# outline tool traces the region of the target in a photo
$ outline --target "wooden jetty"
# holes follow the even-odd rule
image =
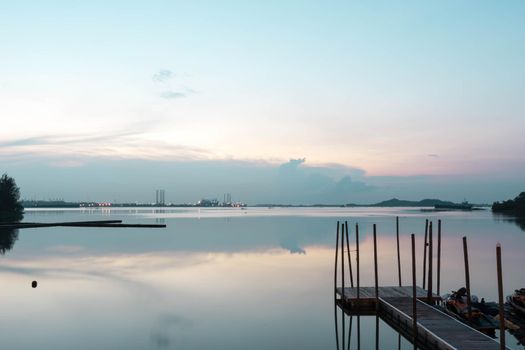
[[[448,315],[436,308],[418,299],[416,308],[417,318],[417,341],[418,346],[434,349],[469,349],[471,350],[500,349],[500,344],[488,336],[472,328]],[[412,302],[410,298],[379,298],[379,312],[383,315],[382,319],[394,321],[390,325],[401,331],[404,327],[406,331],[411,332],[412,319],[410,315],[413,313]]]
[[[377,227],[373,224],[374,265],[375,285],[371,287],[360,287],[359,254],[359,228],[356,224],[356,247],[355,251],[357,283],[355,287],[351,270],[351,261],[348,231],[348,223],[344,222],[341,227],[341,236],[339,221],[337,225],[334,280],[334,291],[336,339],[339,345],[339,339],[337,321],[337,305],[349,316],[358,315],[377,315],[406,338],[413,343],[414,348],[434,350],[458,350],[462,349],[475,350],[498,350],[508,349],[505,345],[505,322],[501,322],[500,342],[482,333],[444,312],[435,305],[443,300],[439,295],[433,293],[433,250],[432,223],[427,221],[425,239],[424,262],[427,258],[427,241],[428,243],[428,271],[424,269],[424,283],[428,280],[428,289],[422,288],[416,285],[415,235],[411,233],[412,267],[412,284],[407,286],[402,286],[401,279],[400,264],[398,263],[399,286],[379,286],[378,278],[377,249]],[[501,249],[498,243],[497,250],[499,295],[500,295],[500,317],[504,320],[502,304]],[[469,286],[468,261],[466,238],[463,237],[467,291],[470,298]],[[441,221],[438,225],[438,271],[437,278],[439,287],[441,244]],[[350,271],[350,287],[345,287],[345,273],[344,262],[347,258]],[[339,250],[341,250],[341,269],[340,288],[338,284],[338,270]],[[399,222],[396,217],[396,231],[399,262]],[[342,344],[344,349],[345,340],[343,332]],[[344,314],[341,321],[345,329]],[[346,241],[347,253],[345,258],[345,237]],[[358,324],[358,345],[359,341],[359,322]],[[376,330],[376,347],[378,342]]]
[[[342,288],[337,288],[336,291],[340,298],[340,304],[349,315],[353,312],[358,312],[358,310],[371,309],[375,310],[376,304],[375,287],[359,287],[359,297],[357,294],[357,288],[345,287],[343,295]],[[403,297],[411,299],[412,297],[412,286],[384,286],[378,287],[379,297],[382,298],[390,298]],[[428,291],[418,286],[416,288],[417,298],[420,300],[427,300]],[[433,293],[432,298],[432,302],[435,303],[441,301],[441,297]]]
[[[500,349],[500,344],[493,339],[450,316],[433,306],[426,303],[427,299],[427,291],[420,287],[416,287],[417,299],[416,313],[417,317],[417,336],[416,343],[419,349],[449,350],[455,349],[484,350]],[[344,312],[350,315],[368,315],[377,314],[393,328],[407,338],[413,341],[413,315],[412,286],[406,287],[378,287],[379,297],[375,298],[375,287],[360,287],[358,301],[356,288],[345,288],[343,294],[341,288],[337,288],[337,293],[340,297],[338,304]],[[431,304],[442,299],[433,293]]]
[[[65,222],[50,222],[46,223],[24,222],[16,222],[0,223],[0,229],[13,229],[34,228],[57,227],[88,227],[93,228],[97,227],[108,228],[166,228],[166,224],[126,224],[122,223],[122,220],[100,220],[98,221],[87,221]]]

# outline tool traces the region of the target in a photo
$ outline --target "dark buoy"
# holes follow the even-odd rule
[[[37,281],[32,281],[32,288],[36,288],[37,286]]]

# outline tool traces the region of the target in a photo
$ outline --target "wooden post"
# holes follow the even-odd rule
[[[376,330],[375,339],[375,349],[378,350],[379,350],[379,316],[376,312],[376,322],[375,326]]]
[[[345,300],[344,295],[345,283],[345,279],[344,262],[345,258],[344,257],[344,224],[343,222],[341,229],[341,274],[342,292],[342,296],[341,298],[344,303]]]
[[[335,298],[334,300],[334,323],[335,327],[336,345],[336,349],[339,350],[339,333],[337,313],[337,306]],[[341,311],[344,315],[344,311],[342,310]]]
[[[345,222],[345,233],[346,237],[347,253],[348,262],[350,273],[350,279],[352,289],[354,287],[353,274],[351,260],[351,256],[349,243],[348,224],[346,220]]]
[[[441,261],[441,220],[438,220],[438,239],[437,258],[437,294],[439,297],[440,293],[440,289]]]
[[[373,233],[374,255],[374,260],[375,282],[375,286],[376,308],[376,335],[375,339],[376,343],[376,350],[380,349],[379,348],[379,317],[378,313],[379,309],[379,300],[378,279],[378,275],[377,252],[377,239],[376,224],[373,224]]]
[[[428,225],[429,221],[430,220],[426,219],[425,226],[424,245],[423,267],[423,282],[422,286],[424,290],[426,287],[426,261],[427,245]]]
[[[467,239],[464,235],[463,240],[464,259],[465,269],[465,278],[466,282],[467,298],[468,314],[468,318],[469,322],[471,321],[472,311],[471,303],[470,286],[469,266],[468,261],[468,254]]]
[[[357,223],[356,226],[356,276],[357,288],[356,297],[357,307],[361,306],[360,305],[360,267],[359,246],[359,227]],[[358,327],[360,323],[358,318]],[[358,334],[358,340],[359,338],[359,332]]]
[[[377,253],[377,247],[376,228],[376,224],[373,224],[373,234],[374,254],[374,263],[375,283],[375,291],[376,305],[376,309],[378,309],[379,305],[379,299],[378,301],[379,296],[378,283],[378,274]]]
[[[400,250],[399,231],[399,216],[396,216],[396,230],[397,248],[397,252],[398,272],[398,277],[399,285],[401,288],[402,284],[401,270],[400,255]]]
[[[416,275],[415,240],[415,235],[411,233],[411,238],[412,260],[412,295],[413,293],[412,302],[413,311],[412,309],[413,327],[413,340],[414,350],[418,349],[417,348],[417,315],[417,298],[416,279]]]
[[[502,273],[501,250],[501,246],[499,242],[496,247],[497,265],[497,272],[498,288],[499,310],[500,337],[500,349],[506,349],[505,342],[505,318],[504,314],[503,291]]]
[[[337,265],[338,261],[339,241],[339,221],[337,221],[336,247],[335,254],[335,259],[334,278],[334,302],[336,298],[337,282]]]
[[[341,310],[342,326],[342,338],[341,336],[342,348],[344,350],[345,348],[345,314],[344,310]],[[343,259],[343,256],[342,257]]]
[[[347,344],[348,348],[349,349],[350,349],[352,328],[352,324],[353,318],[351,314],[349,317],[350,321],[349,322],[349,326],[348,331],[349,331]]]
[[[360,341],[360,317],[358,314],[357,319],[357,349],[358,349],[362,348],[360,346],[361,342]]]
[[[433,278],[433,226],[432,222],[430,222],[429,227],[429,237],[428,235],[429,240],[428,253],[428,282],[427,301],[430,305],[432,302]]]

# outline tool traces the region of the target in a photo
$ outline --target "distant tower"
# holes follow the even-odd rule
[[[163,189],[160,189],[156,190],[156,199],[155,204],[158,205],[165,205],[165,190]]]

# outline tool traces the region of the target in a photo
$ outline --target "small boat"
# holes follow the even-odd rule
[[[452,294],[444,296],[445,302],[445,309],[448,314],[476,329],[492,337],[495,337],[495,329],[499,327],[498,321],[492,316],[497,314],[497,303],[486,303],[483,298],[480,303],[479,299],[475,296],[471,296],[471,317],[469,320],[467,299],[466,292],[466,288],[462,287],[456,291],[452,291]]]
[[[468,203],[468,201],[465,201],[459,204],[452,203],[450,204],[437,204],[433,207],[435,207],[435,209],[458,210],[472,210],[473,208],[473,204]]]
[[[524,315],[525,315],[525,288],[522,288],[518,290],[515,290],[514,294],[510,296],[507,296],[507,302],[517,311],[518,311]]]

